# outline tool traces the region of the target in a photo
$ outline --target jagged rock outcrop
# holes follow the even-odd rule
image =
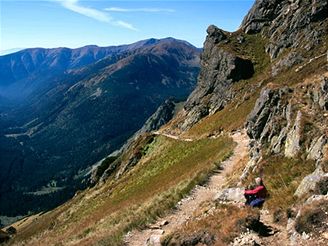
[[[321,82],[315,85],[312,85],[312,88],[308,88],[307,90],[308,92],[308,96],[310,97],[314,104],[320,105],[319,106],[320,108],[324,110],[328,110],[328,77],[323,76],[320,78]]]
[[[302,132],[301,126],[302,114],[299,110],[298,112],[295,121],[295,122],[292,128],[288,133],[286,138],[285,149],[285,156],[290,157],[295,157],[299,152],[301,148],[300,145],[300,140]]]
[[[323,0],[316,0],[309,3],[308,1],[292,0],[285,0],[281,1],[275,0],[257,0],[243,21],[241,27],[246,33],[256,33],[261,32],[262,35],[269,38],[270,40],[267,50],[270,55],[273,59],[278,57],[286,48],[304,48],[309,50],[318,44],[319,39],[325,34],[325,25],[316,26],[316,22],[323,20],[327,17],[327,1]]]
[[[241,25],[245,33],[250,33],[248,34],[260,32],[264,26],[269,26],[271,21],[277,16],[278,16],[280,11],[281,11],[281,5],[278,3],[282,2],[278,0],[271,1],[265,0],[257,0],[248,13],[244,18]]]
[[[322,89],[323,85],[316,81],[313,83],[293,87],[282,87],[272,88],[268,86],[263,89],[252,111],[248,117],[246,124],[247,132],[251,139],[258,141],[262,144],[267,144],[271,152],[276,153],[284,152],[285,156],[290,157],[294,157],[300,152],[303,130],[304,117],[302,111],[297,110],[297,106],[296,101],[299,100],[300,94],[304,95],[303,101],[306,102],[303,107],[304,113],[312,115],[313,119],[318,121],[318,126],[322,126],[321,132],[323,133],[326,119],[315,119],[315,113],[322,113],[321,109],[325,110],[324,103],[326,95]],[[309,159],[316,160],[323,155],[322,151],[323,147],[327,142],[327,138],[326,134],[321,134],[317,132],[307,149]]]
[[[308,155],[307,158],[313,160],[320,160],[323,156],[323,151],[324,147],[327,143],[327,137],[324,135],[321,136],[313,140],[311,145],[308,151]]]
[[[158,129],[165,124],[170,121],[173,117],[175,109],[175,105],[173,99],[168,99],[160,106],[152,116],[148,118],[148,119],[143,126],[136,134],[139,135],[146,132],[150,132]]]
[[[245,180],[249,173],[253,172],[257,169],[257,164],[262,158],[264,150],[268,154],[280,154],[290,158],[297,158],[301,155],[306,159],[316,161],[317,168],[320,165],[325,154],[324,151],[327,148],[328,140],[326,129],[327,124],[326,101],[327,95],[326,91],[327,85],[327,78],[324,76],[312,79],[313,81],[304,83],[291,87],[278,87],[273,85],[269,85],[262,89],[253,109],[249,115],[246,123],[247,133],[251,139],[250,144],[250,159],[245,167],[240,179]],[[298,190],[297,194],[303,194],[307,188],[310,179],[319,176],[315,173],[309,178],[305,178]]]
[[[212,114],[221,109],[233,98],[233,94],[231,90],[231,85],[237,81],[250,78],[253,75],[254,71],[253,65],[251,61],[238,56],[232,52],[226,50],[218,45],[226,42],[227,33],[213,25],[211,25],[207,30],[208,35],[204,44],[204,50],[201,59],[201,69],[198,81],[198,85],[189,97],[184,108],[186,112],[186,119],[181,126],[183,130],[187,129],[205,116]]]
[[[260,96],[257,100],[253,110],[248,117],[246,126],[248,135],[252,138],[258,140],[265,139],[268,135],[272,135],[282,129],[276,129],[275,118],[274,116],[279,115],[285,118],[289,118],[289,108],[285,105],[281,105],[281,101],[282,97],[290,91],[286,87],[282,88],[272,89],[268,87],[262,90]]]
[[[285,0],[281,1],[273,0],[257,0],[243,21],[236,40],[241,44],[245,41],[244,34],[252,34],[259,33],[265,41],[264,47],[271,59],[271,73],[274,77],[282,71],[295,65],[300,64],[315,57],[321,57],[325,52],[325,48],[320,48],[309,58],[309,51],[316,47],[324,46],[327,24],[327,5],[326,1],[320,0],[309,2],[296,0],[290,1]],[[250,78],[254,72],[252,60],[245,59],[245,56],[238,55],[230,49],[224,48],[224,45],[231,42],[231,34],[212,25],[207,28],[208,35],[204,44],[204,49],[201,59],[201,71],[198,80],[198,85],[188,99],[184,107],[185,113],[185,118],[183,122],[178,125],[180,129],[185,130],[189,128],[205,116],[210,115],[222,109],[227,103],[233,99],[235,94],[232,90],[232,84],[242,79]]]
[[[261,33],[261,35],[269,40],[266,49],[272,59],[276,59],[272,68],[272,74],[277,75],[279,71],[288,68],[305,60],[302,54],[302,50],[308,51],[321,44],[324,40],[327,28],[327,23],[326,19],[328,11],[327,1],[323,0],[306,1],[294,0],[285,0],[281,1],[275,0],[257,0],[247,15],[242,22],[241,29],[246,33]],[[290,52],[280,56],[287,48]]]

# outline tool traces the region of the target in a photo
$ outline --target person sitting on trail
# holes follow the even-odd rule
[[[264,187],[263,180],[259,177],[258,176],[255,180],[256,186],[245,190],[244,195],[246,199],[246,203],[245,204],[250,206],[253,207],[257,207],[261,208],[264,202],[267,195],[267,191],[265,185]]]

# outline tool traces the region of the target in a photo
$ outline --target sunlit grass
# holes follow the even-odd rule
[[[21,235],[17,235],[16,242],[21,238],[27,238],[23,235],[34,235],[33,240],[29,240],[30,245],[45,237],[50,242],[62,241],[64,245],[68,243],[83,245],[87,242],[93,244],[97,242],[101,245],[120,245],[124,234],[134,228],[143,228],[147,224],[152,222],[172,209],[180,199],[187,195],[196,185],[206,181],[212,170],[216,169],[218,164],[231,154],[234,145],[233,140],[226,136],[216,139],[205,139],[189,142],[170,139],[162,136],[157,136],[150,146],[148,146],[144,156],[138,164],[118,180],[110,180],[97,191],[97,187],[82,193],[70,202],[64,205],[33,223]],[[39,223],[39,227],[34,226]]]

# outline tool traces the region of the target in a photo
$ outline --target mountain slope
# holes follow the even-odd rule
[[[90,166],[120,147],[134,132],[138,130],[159,105],[172,96],[177,100],[184,100],[194,87],[199,68],[199,50],[183,41],[168,38],[161,40],[153,39],[122,47],[111,47],[109,51],[115,51],[115,55],[109,55],[95,63],[79,68],[66,70],[86,62],[84,56],[79,56],[75,59],[68,59],[63,71],[58,68],[62,54],[45,57],[43,63],[24,80],[20,79],[14,83],[24,86],[35,76],[42,77],[42,67],[46,67],[47,73],[51,71],[51,78],[46,77],[46,81],[41,81],[43,85],[36,88],[27,96],[25,101],[19,103],[4,111],[1,116],[1,138],[3,138],[1,149],[3,175],[1,181],[1,214],[14,216],[24,214],[30,211],[37,211],[56,206],[72,195],[79,188],[86,186],[80,182],[90,170]],[[86,48],[81,48],[78,54],[92,54],[92,57],[100,53],[104,55],[107,51],[102,52],[100,48],[90,47],[91,52],[83,52]],[[25,200],[25,204],[13,206],[18,198]],[[12,55],[10,59],[14,59],[28,50]],[[46,65],[50,62],[55,62],[54,69]],[[56,74],[56,69],[61,70],[61,75]],[[8,150],[14,154],[8,156]],[[57,49],[50,51],[57,53]],[[74,54],[75,50],[69,53]]]
[[[82,192],[62,206],[38,218],[37,222],[23,224],[21,230],[11,244],[43,242],[48,244],[61,243],[65,245],[123,245],[133,230],[150,229],[150,236],[143,244],[168,245],[282,245],[327,245],[328,200],[327,195],[328,148],[327,137],[327,49],[327,1],[279,1],[257,0],[242,24],[240,30],[233,33],[226,32],[214,26],[209,26],[201,63],[201,70],[197,86],[180,112],[167,124],[154,134],[144,134],[118,157],[122,159],[121,165],[113,166],[110,174],[93,188]],[[193,191],[207,188],[207,178],[220,170],[220,163],[230,155],[235,145],[228,136],[242,130],[246,131],[249,138],[248,155],[232,165],[236,168],[226,178],[226,183],[212,192],[217,192],[214,202],[212,197],[199,204],[190,210],[188,223],[176,226],[172,232],[164,230],[177,221],[161,221],[160,217],[176,212],[177,207],[193,199]],[[243,190],[253,183],[254,177],[262,176],[270,195],[266,200],[262,210],[252,209],[243,206]],[[133,156],[139,156],[138,161],[124,172],[120,172]],[[241,153],[235,152],[234,156],[241,157]],[[197,188],[197,184],[205,187]]]
[[[23,99],[35,91],[45,86],[49,86],[49,82],[54,81],[58,76],[62,76],[72,70],[81,68],[92,64],[106,58],[111,57],[112,63],[127,55],[135,52],[140,49],[155,49],[153,48],[164,40],[150,39],[137,42],[133,44],[127,45],[104,47],[100,47],[92,45],[74,49],[64,48],[45,49],[41,48],[37,48],[25,49],[15,53],[2,56],[0,56],[0,95],[8,98]],[[192,45],[180,40],[180,44],[191,49],[193,49]],[[173,43],[175,40],[171,38],[167,38],[166,43]],[[158,46],[164,46],[162,44]]]

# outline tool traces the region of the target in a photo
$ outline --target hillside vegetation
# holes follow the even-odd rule
[[[110,178],[104,185],[87,190],[77,195],[69,202],[51,212],[44,214],[31,224],[23,227],[12,243],[16,244],[22,240],[27,239],[27,245],[34,245],[41,241],[51,244],[58,242],[65,244],[88,245],[97,243],[101,245],[112,245],[121,244],[123,234],[134,228],[142,228],[148,223],[152,222],[159,216],[163,215],[170,209],[196,185],[204,182],[213,170],[217,169],[221,162],[229,156],[233,148],[233,140],[223,136],[217,139],[202,139],[188,142],[157,136],[149,146],[142,146],[146,151],[136,167],[117,180]]]
[[[101,245],[275,245],[327,245],[328,168],[328,95],[327,48],[327,1],[281,1],[257,0],[237,32],[229,33],[213,25],[209,26],[203,52],[201,56],[201,69],[196,89],[189,96],[182,109],[175,113],[172,120],[153,133],[144,133],[133,139],[114,161],[110,156],[97,174],[100,178],[95,187],[81,192],[64,205],[39,217],[36,221],[24,225],[8,244]],[[262,177],[269,193],[262,209],[252,209],[244,205],[243,190],[253,184],[255,177]],[[192,201],[201,189],[208,190],[210,195],[199,204]],[[247,151],[240,151],[241,137],[235,144],[230,137],[242,135],[247,144]],[[160,221],[172,218],[180,214],[184,214],[181,221]],[[220,167],[220,163],[227,159],[234,165]],[[216,180],[220,186],[208,184]],[[140,241],[128,241],[132,238]]]

